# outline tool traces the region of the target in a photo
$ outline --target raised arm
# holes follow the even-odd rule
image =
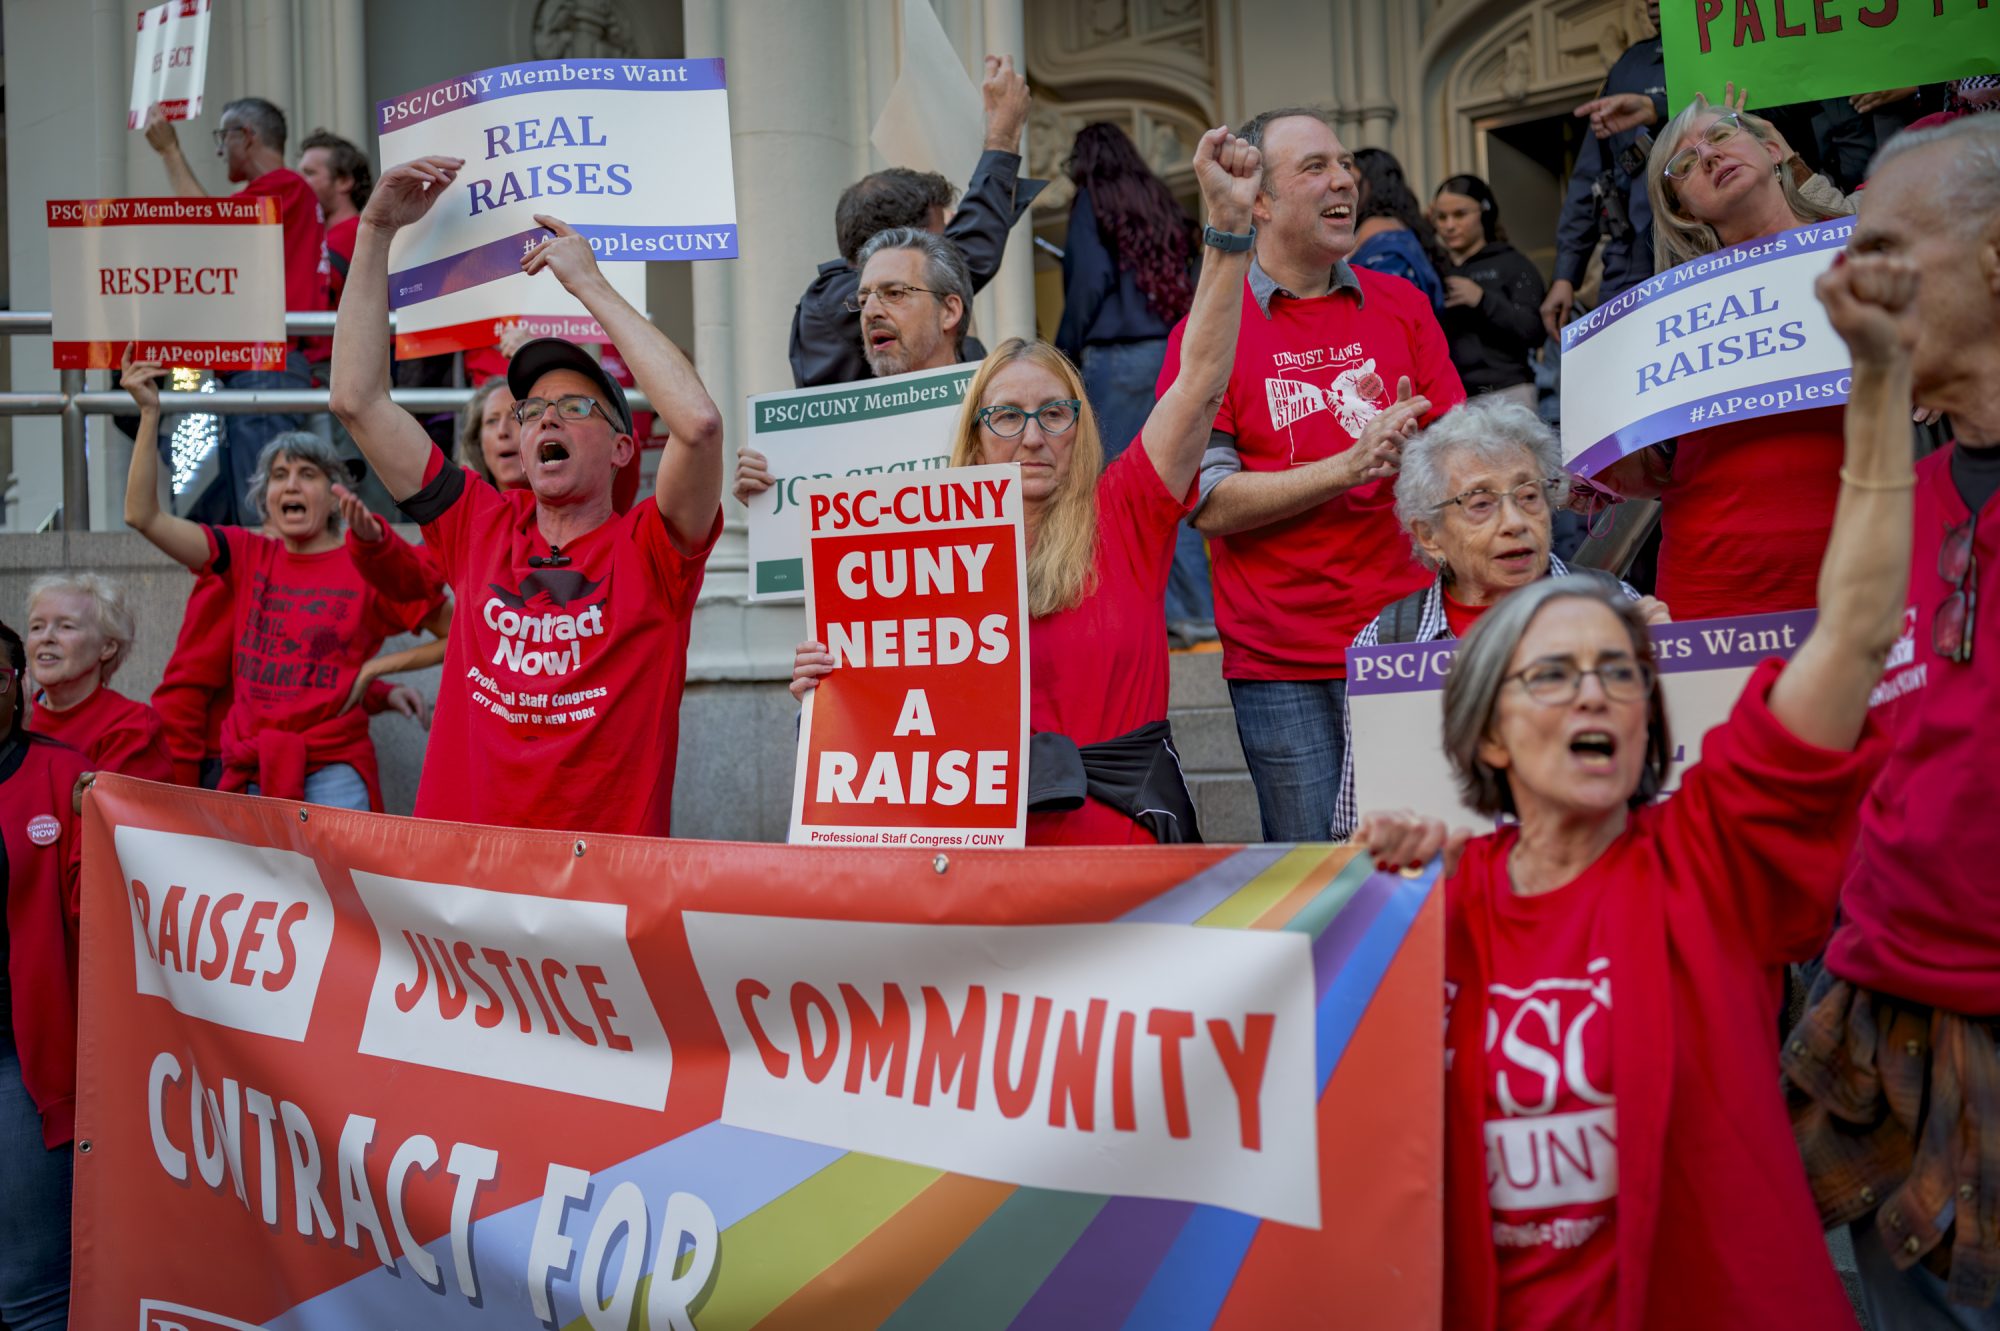
[[[165,368],[154,362],[134,362],[128,345],[121,368],[121,383],[140,407],[140,422],[130,463],[124,507],[124,521],[163,552],[192,570],[199,571],[208,563],[211,553],[207,535],[199,524],[166,512],[160,505],[157,438],[161,412],[157,381],[167,373]]]
[[[626,301],[602,275],[587,240],[559,219],[536,214],[535,222],[554,233],[523,258],[523,270],[531,275],[547,268],[602,326],[668,430],[669,436],[656,476],[655,499],[676,545],[689,552],[706,540],[719,509],[724,471],[722,417],[689,361],[671,340]]]
[[[1228,386],[1236,351],[1250,251],[1230,252],[1207,250],[1182,339],[1178,374],[1147,417],[1141,437],[1153,466],[1170,493],[1183,496],[1195,479],[1216,415]],[[1251,209],[1261,181],[1261,152],[1220,126],[1205,133],[1195,151],[1194,164],[1209,223],[1218,231],[1242,234],[1251,228]]]
[[[1914,477],[1908,420],[1918,269],[1909,261],[1884,255],[1842,256],[1818,282],[1816,291],[1834,327],[1849,345],[1853,361],[1852,385],[1845,416],[1846,446],[1835,518],[1820,573],[1816,624],[1770,692],[1769,709],[1796,737],[1827,750],[1851,750],[1858,740],[1887,655],[1902,630],[1910,573]]]
[[[388,330],[388,253],[394,231],[423,217],[463,165],[463,159],[426,156],[390,169],[377,183],[361,216],[355,247],[336,320],[329,406],[352,436],[392,497],[400,502],[420,490],[435,445],[414,418],[390,399],[390,336]]]
[[[208,192],[195,176],[180,146],[174,123],[166,118],[160,105],[155,104],[149,111],[143,130],[146,140],[159,156],[173,189],[178,196],[193,198],[208,197]]]

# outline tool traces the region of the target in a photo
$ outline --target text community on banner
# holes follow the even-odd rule
[[[803,486],[814,480],[924,472],[945,468],[967,386],[977,365],[957,365],[842,385],[782,391],[746,398],[747,445],[765,456],[776,483],[745,503],[753,600],[803,600],[805,531]]]
[[[193,119],[202,113],[212,0],[172,0],[137,12],[134,71],[128,110],[128,129],[141,127],[155,104],[168,121]]]
[[[1813,287],[1853,231],[1854,219],[1842,217],[1725,248],[1650,277],[1567,325],[1562,332],[1562,443],[1565,462],[1577,475],[1590,476],[1633,452],[1694,429],[1845,402],[1852,363],[1844,342],[1831,328]]]
[[[796,843],[861,845],[1018,846],[1025,844],[1029,689],[1027,587],[1020,468],[1008,465],[960,468],[915,475],[813,481],[804,486],[808,636],[827,645],[835,667],[806,698],[800,729],[790,840]]]
[[[563,1328],[1211,1326],[1240,1331],[1295,1324],[1299,1308],[1338,1308],[1354,1326],[1438,1327],[1442,1102],[1435,1051],[1442,1006],[1441,905],[1434,874],[1386,875],[1344,847],[1067,848],[1060,853],[821,848],[609,838],[427,823],[103,777],[85,804],[74,1314],[77,1326]]]
[[[282,231],[275,201],[268,197],[53,200],[47,204],[54,364],[57,369],[116,369],[129,345],[135,359],[214,370],[281,368],[286,353]]]
[[[721,60],[567,59],[480,70],[381,102],[376,109],[381,161],[390,165],[433,154],[464,159],[465,166],[423,220],[398,231],[391,248],[390,301],[398,313],[397,355],[405,357],[493,345],[496,326],[522,321],[536,334],[600,341],[603,333],[549,273],[527,278],[518,269],[523,254],[549,235],[533,218],[538,214],[560,218],[588,239],[608,278],[640,309],[645,261],[736,258],[737,238],[727,99]]]

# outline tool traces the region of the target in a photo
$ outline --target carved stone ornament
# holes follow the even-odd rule
[[[540,0],[533,21],[532,48],[537,59],[631,58],[639,54],[630,28],[616,0]]]
[[[1532,71],[1531,51],[1526,41],[1509,46],[1500,77],[1501,94],[1511,101],[1518,102],[1524,100],[1529,88]]]

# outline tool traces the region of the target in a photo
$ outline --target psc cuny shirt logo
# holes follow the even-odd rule
[[[607,633],[603,611],[610,575],[595,580],[572,568],[532,570],[512,591],[497,583],[488,583],[492,593],[481,611],[485,624],[499,635],[489,664],[522,676],[564,676],[582,668],[584,641]],[[595,595],[596,600],[578,609],[580,603]]]

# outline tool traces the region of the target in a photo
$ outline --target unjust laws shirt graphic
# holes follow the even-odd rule
[[[668,835],[689,627],[709,552],[721,528],[721,510],[698,549],[685,554],[675,548],[658,505],[646,499],[554,553],[539,532],[533,495],[526,491],[499,492],[433,453],[424,488],[402,505],[420,523],[457,596],[436,716],[415,808],[418,817],[518,826],[657,836]]]
[[[1588,875],[1554,892],[1527,897],[1501,891],[1491,899],[1492,969],[1487,988],[1485,1153],[1499,1289],[1499,1324],[1513,1331],[1556,1331],[1613,1325],[1616,1196],[1618,1191],[1617,1125],[1611,1054],[1612,976],[1599,924],[1605,876]]]

